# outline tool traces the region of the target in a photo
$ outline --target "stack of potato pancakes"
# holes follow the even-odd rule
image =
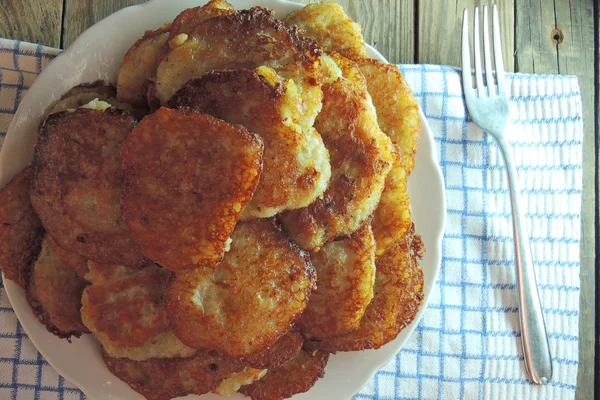
[[[102,82],[79,85],[65,94],[41,125],[33,162],[0,191],[0,264],[5,277],[21,284],[34,312],[50,332],[65,338],[91,332],[98,341],[108,369],[146,398],[161,400],[189,394],[219,393],[226,396],[237,391],[256,400],[283,399],[310,389],[323,374],[330,353],[378,348],[392,340],[413,320],[423,299],[423,275],[418,263],[424,248],[412,222],[406,184],[414,164],[421,128],[416,101],[399,68],[368,58],[360,27],[336,3],[314,3],[277,20],[272,11],[259,7],[237,11],[223,0],[213,0],[204,6],[184,10],[174,21],[144,35],[126,52],[115,87]]]

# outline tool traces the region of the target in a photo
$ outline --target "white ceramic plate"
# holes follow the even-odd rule
[[[205,0],[155,0],[144,4],[122,9],[86,30],[63,54],[58,57],[43,71],[27,93],[13,119],[0,154],[0,186],[4,184],[31,162],[39,124],[53,103],[70,88],[81,83],[102,79],[114,83],[123,57],[130,46],[147,30],[156,28],[174,19],[183,9],[203,4]],[[445,223],[446,208],[442,174],[436,159],[433,136],[422,112],[421,119],[424,127],[416,160],[416,166],[409,179],[408,190],[412,198],[413,219],[427,249],[423,262],[425,300],[413,323],[401,332],[395,340],[379,349],[357,352],[339,353],[331,357],[324,377],[307,393],[295,396],[294,399],[347,399],[363,387],[374,373],[394,357],[406,341],[423,315],[441,263],[441,244]],[[56,371],[76,385],[91,399],[141,399],[142,397],[109,372],[102,361],[96,341],[89,334],[70,343],[52,335],[37,321],[26,301],[22,289],[11,281],[4,280],[7,293],[13,307],[27,334],[40,352]],[[237,10],[259,5],[275,10],[278,17],[283,17],[303,5],[281,0],[228,0]],[[366,46],[370,56],[385,61],[384,57],[371,47]],[[200,397],[205,400],[221,398],[210,394]],[[243,398],[238,394],[233,398]]]

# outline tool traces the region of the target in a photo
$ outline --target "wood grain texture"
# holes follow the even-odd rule
[[[515,70],[523,73],[554,74],[558,73],[557,46],[553,38],[556,24],[553,1],[537,0],[516,0],[515,41]]]
[[[594,11],[592,2],[561,0],[555,0],[554,14],[556,25],[548,34],[556,45],[558,73],[577,76],[581,90],[584,126],[583,163],[583,193],[582,210],[580,298],[579,357],[580,365],[578,379],[577,399],[594,399],[594,367],[596,334],[595,329],[595,262],[596,252],[595,227],[596,197],[595,186],[597,170],[594,166],[596,157],[595,142],[596,144],[594,112],[595,97],[594,84]]]
[[[595,187],[593,191],[596,197],[594,206],[595,214],[595,249],[600,248],[600,140],[600,3],[594,2],[594,35],[595,39],[594,54],[594,113],[595,131],[594,129],[595,143],[594,150],[595,156],[594,164],[595,173]],[[595,359],[584,366],[579,367],[592,371],[592,377],[586,379],[593,381],[593,393],[600,393],[600,332],[598,329],[600,322],[598,314],[591,317],[596,321],[595,341],[591,348],[595,349]],[[600,310],[600,258],[597,251],[593,263],[595,271],[592,275],[591,279],[595,281],[595,314]],[[584,399],[581,395],[578,399]]]
[[[67,48],[82,32],[95,23],[116,11],[127,6],[139,4],[145,2],[145,0],[101,0],[97,1],[93,0],[65,0],[64,21],[63,32],[61,40],[61,48]]]
[[[340,3],[348,15],[361,25],[366,43],[371,44],[391,63],[415,63],[415,8],[413,0],[340,0],[336,3]],[[313,0],[295,0],[305,4],[318,2]]]
[[[60,42],[61,20],[63,5],[63,0],[2,0],[0,3],[0,37],[22,40],[34,43],[38,43],[53,47],[59,47]]]
[[[470,28],[471,35],[473,35],[473,11],[476,6],[481,6],[488,3],[480,0],[458,0],[441,2],[437,0],[418,0],[418,63],[440,64],[454,66],[460,66],[461,42],[461,23],[464,9],[468,7],[471,21]],[[502,40],[505,71],[514,71],[513,55],[514,49],[514,0],[497,1],[502,28]],[[482,22],[483,14],[480,7],[480,19]],[[491,8],[489,12],[491,17]]]

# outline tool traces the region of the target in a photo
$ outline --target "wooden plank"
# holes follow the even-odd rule
[[[555,34],[556,22],[553,2],[541,0],[516,0],[515,51],[515,71],[526,73],[549,74],[554,74],[558,73],[557,46],[553,38]]]
[[[577,75],[582,96],[584,130],[583,159],[583,185],[581,255],[581,275],[579,345],[579,365],[577,399],[594,399],[595,325],[595,257],[596,239],[595,224],[596,198],[595,187],[596,175],[595,162],[597,155],[595,150],[594,91],[594,14],[592,2],[561,0],[555,0],[554,5],[556,25],[554,29],[546,32],[551,38],[551,42],[556,43],[558,72],[562,74]]]
[[[516,7],[515,69],[519,72],[572,74],[578,77],[582,95],[583,116],[584,124],[582,225],[581,246],[581,281],[579,343],[579,364],[577,399],[588,399],[594,397],[594,366],[596,333],[595,328],[595,289],[596,225],[596,144],[594,112],[595,99],[594,74],[594,47],[594,10],[592,2],[574,2],[567,0],[554,0],[554,2],[517,0]]]
[[[63,32],[61,40],[61,48],[67,48],[82,32],[95,23],[116,11],[127,6],[139,4],[145,2],[145,0],[101,0],[93,1],[71,0],[65,0],[64,21]]]
[[[415,1],[411,0],[335,0],[345,8],[346,13],[362,26],[365,42],[372,45],[391,63],[412,63],[416,60],[414,56],[415,42]],[[306,4],[316,2],[313,0],[296,0]]]
[[[594,103],[595,119],[595,148],[594,150],[596,154],[595,167],[596,174],[595,181],[596,186],[594,191],[596,196],[595,207],[595,249],[600,248],[600,149],[600,6],[597,1],[595,4],[595,36],[596,40],[595,51],[595,93]],[[596,330],[595,335],[595,351],[597,356],[592,368],[594,372],[593,383],[593,387],[594,393],[600,393],[600,331]],[[596,252],[595,267],[596,273],[593,277],[595,280],[595,297],[596,313],[600,308],[600,258]]]
[[[60,42],[61,20],[63,5],[63,0],[3,0],[0,9],[0,37],[38,43],[53,47],[59,47]]]
[[[441,2],[437,0],[419,0],[418,11],[418,63],[424,63],[460,66],[461,42],[461,23],[464,9],[469,8],[471,23],[471,34],[473,34],[472,24],[474,7],[488,3],[478,0],[458,0],[451,2]],[[514,0],[498,2],[499,11],[502,27],[502,36],[504,61],[506,71],[513,71],[514,33]],[[480,7],[480,18],[482,21],[483,15]]]

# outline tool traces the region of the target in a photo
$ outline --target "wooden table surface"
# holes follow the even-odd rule
[[[570,74],[578,76],[583,98],[584,122],[583,186],[581,264],[580,359],[577,399],[594,399],[594,373],[596,341],[595,320],[596,259],[595,250],[598,236],[597,165],[599,113],[598,106],[599,81],[596,73],[599,67],[598,46],[600,40],[598,7],[593,0],[498,0],[503,27],[505,62],[507,71],[544,74]],[[463,9],[484,3],[476,0],[338,0],[353,18],[362,25],[366,41],[376,47],[391,63],[426,63],[460,66],[460,24]],[[0,15],[0,36],[65,48],[84,30],[97,21],[121,8],[144,2],[137,0],[1,0]],[[312,0],[299,0],[307,4]]]

